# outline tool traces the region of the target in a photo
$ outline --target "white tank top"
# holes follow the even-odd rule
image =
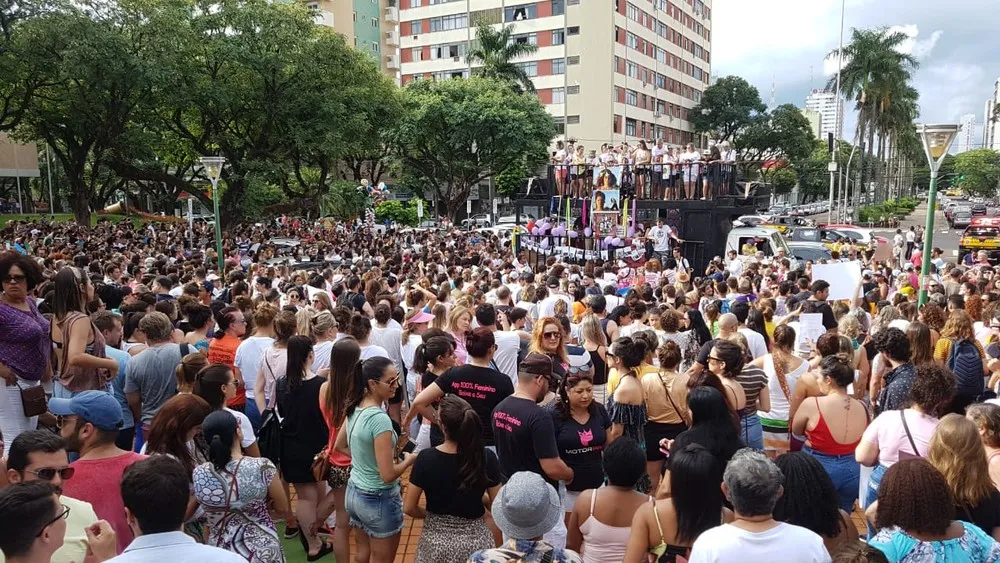
[[[771,411],[758,411],[758,416],[764,419],[787,422],[789,417],[790,403],[786,397],[779,383],[772,353],[764,357],[763,369],[768,378],[768,388]],[[790,396],[794,391],[795,385],[801,376],[808,371],[809,363],[803,360],[799,367],[784,375]]]

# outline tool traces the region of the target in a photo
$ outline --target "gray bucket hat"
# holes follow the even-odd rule
[[[531,539],[542,536],[553,529],[563,515],[563,509],[557,493],[554,488],[537,473],[525,471],[514,473],[501,490],[492,505],[492,515],[497,525],[506,536],[516,539]]]

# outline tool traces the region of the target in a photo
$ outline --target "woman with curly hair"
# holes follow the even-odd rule
[[[806,528],[821,536],[828,552],[833,556],[850,544],[858,542],[858,531],[848,512],[837,507],[840,501],[836,487],[825,469],[814,457],[803,452],[794,452],[780,455],[775,461],[784,476],[784,486],[783,493],[773,511],[773,515],[776,520]]]
[[[975,524],[996,539],[1000,537],[1000,494],[991,481],[985,452],[976,423],[965,417],[957,414],[949,414],[942,418],[930,442],[927,459],[944,477],[952,494],[957,519]]]
[[[907,408],[899,410],[886,410],[874,419],[865,431],[857,447],[855,455],[858,462],[874,469],[869,478],[867,494],[863,506],[869,506],[876,498],[881,480],[891,466],[903,459],[926,456],[930,441],[942,415],[954,396],[955,390],[955,380],[951,373],[937,365],[926,364],[916,368],[916,375],[909,393],[909,402]]]
[[[874,511],[869,511],[869,519],[879,531],[868,543],[883,552],[890,561],[914,561],[944,563],[959,561],[981,563],[996,561],[1000,558],[1000,545],[978,527],[955,519],[956,515],[948,485],[944,477],[925,459],[908,459],[895,464],[886,473],[878,493],[878,504]]]
[[[932,346],[936,345],[937,341],[940,337],[940,333],[943,328],[946,321],[946,315],[943,309],[939,306],[933,303],[927,303],[918,311],[918,321],[922,322],[928,326],[931,330]]]

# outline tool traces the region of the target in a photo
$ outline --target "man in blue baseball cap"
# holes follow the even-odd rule
[[[108,521],[115,533],[120,553],[132,540],[134,535],[127,522],[120,487],[123,473],[128,466],[146,456],[120,449],[115,443],[120,429],[124,424],[122,408],[113,395],[103,391],[86,391],[67,399],[53,399],[49,401],[49,410],[58,417],[58,422],[67,450],[79,453],[79,458],[69,466],[74,469],[73,479],[63,483],[64,494],[76,499],[90,503],[98,517]]]

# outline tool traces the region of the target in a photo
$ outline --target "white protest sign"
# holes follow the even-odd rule
[[[808,341],[810,350],[814,346],[819,337],[826,333],[826,329],[823,325],[823,315],[820,313],[804,313],[799,315],[799,320],[796,332],[796,351],[802,350],[807,347],[802,344]]]
[[[842,262],[826,264],[813,264],[812,269],[812,280],[826,280],[830,285],[830,293],[827,300],[833,300],[853,299],[858,284],[861,278],[861,264],[857,261],[851,262]]]

